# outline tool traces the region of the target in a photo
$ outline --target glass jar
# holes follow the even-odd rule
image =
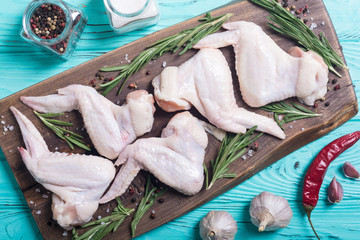
[[[20,34],[23,39],[64,59],[70,58],[74,51],[87,23],[87,16],[80,10],[60,0],[33,0],[27,7],[23,15],[22,24],[22,28]],[[62,15],[61,9],[63,12],[64,18],[63,29],[61,33],[55,34],[49,36],[48,31],[46,31],[46,35],[40,37],[41,34],[36,34],[34,29],[37,29],[36,33],[39,31],[32,18],[34,14],[40,11],[46,15],[46,5],[50,12],[51,6],[55,6],[58,13]],[[54,23],[53,31],[56,31],[55,26],[56,21],[55,20],[55,16],[48,16],[48,20]],[[42,26],[44,32],[46,29],[44,24]],[[52,13],[48,13],[49,15],[53,15]],[[49,21],[46,24],[51,24]],[[49,27],[52,25],[45,25]],[[45,8],[44,10],[40,8]]]
[[[160,14],[158,5],[157,0],[134,0],[130,1],[128,0],[104,0],[104,3],[110,23],[110,25],[116,33],[122,33],[131,31],[148,26],[156,24],[159,20]]]

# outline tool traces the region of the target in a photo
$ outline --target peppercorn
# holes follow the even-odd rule
[[[131,200],[132,203],[135,203],[136,202],[136,198],[134,196]]]
[[[162,198],[158,199],[159,204],[160,203],[163,203],[165,200]]]
[[[317,108],[318,106],[318,104],[316,103],[314,103],[313,108]]]
[[[286,1],[283,5],[284,8],[288,7],[288,3]]]
[[[130,83],[128,87],[132,89],[138,89],[138,87],[136,83]]]
[[[329,104],[331,103],[327,102],[325,103],[325,107],[327,107],[331,105]]]
[[[156,217],[155,211],[153,209],[150,214],[150,218],[153,219]]]
[[[334,78],[332,81],[332,84],[336,84],[337,82],[336,78],[335,80]]]
[[[148,71],[147,70],[146,75],[150,75],[151,73],[152,72]]]

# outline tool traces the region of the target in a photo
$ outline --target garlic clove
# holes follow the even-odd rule
[[[341,184],[337,181],[336,182],[336,178],[334,177],[328,188],[328,199],[330,203],[338,203],[342,200],[343,196],[343,189]]]
[[[360,174],[351,163],[347,162],[346,161],[343,165],[343,171],[346,177],[351,178],[358,179],[360,178]]]
[[[231,215],[231,214],[225,211],[210,211],[200,222],[200,233],[201,239],[206,240],[233,240],[237,231],[237,226],[236,222]]]
[[[293,214],[288,202],[285,198],[281,197],[268,192],[263,192],[253,198],[249,210],[251,218],[252,223],[258,227],[259,232],[266,231],[273,231],[285,227],[289,224]]]

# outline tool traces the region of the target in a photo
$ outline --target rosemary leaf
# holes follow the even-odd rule
[[[184,30],[179,33],[157,41],[142,52],[130,63],[126,65],[106,67],[100,69],[100,71],[120,71],[120,74],[115,79],[108,83],[100,84],[100,87],[105,90],[101,93],[106,96],[116,85],[122,81],[121,85],[118,91],[118,95],[124,86],[128,78],[134,73],[141,69],[151,60],[157,59],[159,57],[168,52],[176,53],[182,48],[184,49],[179,54],[179,56],[183,54],[201,39],[206,36],[215,32],[220,28],[225,21],[229,19],[232,14],[228,13],[217,17],[212,17],[210,13],[207,13],[204,18],[201,18],[202,23],[193,28]]]
[[[74,149],[74,144],[81,148],[86,149],[84,150],[90,151],[91,149],[87,146],[84,143],[84,142],[80,139],[84,137],[73,132],[58,126],[71,126],[74,124],[50,118],[55,117],[63,115],[63,113],[51,113],[41,114],[36,111],[33,111],[45,125],[49,128],[61,139],[65,141],[72,150]]]
[[[295,103],[286,104],[285,102],[281,101],[282,102],[271,103],[267,105],[260,108],[261,109],[269,112],[273,112],[274,114],[274,118],[278,125],[283,129],[282,126],[285,123],[292,122],[292,121],[306,118],[317,117],[321,116],[322,115],[313,112]],[[278,114],[280,114],[284,115],[283,120],[279,121]]]
[[[167,190],[165,189],[159,192],[157,192],[157,187],[152,188],[149,192],[149,190],[151,181],[150,179],[150,175],[148,175],[146,187],[144,196],[141,200],[135,213],[134,216],[132,223],[131,222],[132,238],[133,236],[134,238],[137,225],[143,216],[150,208],[153,204],[155,199],[160,196],[164,194]]]
[[[245,134],[239,133],[234,136],[234,134],[227,133],[227,134],[223,140],[220,148],[219,153],[215,161],[211,160],[212,178],[208,185],[209,174],[204,164],[205,177],[206,179],[206,189],[210,189],[217,180],[221,178],[233,178],[237,176],[237,174],[228,172],[229,168],[227,167],[246,152],[246,147],[253,142],[263,135],[263,133],[258,134],[257,136],[253,136],[256,126],[247,131]]]
[[[336,66],[348,69],[348,68],[340,57],[330,45],[327,39],[321,34],[317,37],[315,33],[312,32],[308,26],[282,7],[282,6],[273,0],[249,0],[253,3],[261,7],[266,9],[271,15],[267,18],[273,23],[268,23],[271,28],[277,32],[285,35],[296,40],[302,46],[307,50],[311,50],[315,52],[321,56],[326,64],[327,64],[330,71],[334,72],[337,76],[341,77],[341,75],[335,70],[333,66]]]
[[[103,238],[112,231],[115,232],[117,229],[125,219],[128,216],[135,210],[133,209],[128,209],[124,207],[120,199],[116,198],[118,206],[114,208],[113,212],[108,216],[102,218],[88,223],[80,227],[83,228],[92,227],[79,237],[77,230],[74,228],[72,232],[73,236],[72,240],[99,240]]]

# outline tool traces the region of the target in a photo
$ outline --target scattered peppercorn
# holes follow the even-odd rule
[[[150,75],[151,73],[152,72],[148,71],[147,70],[146,75]]]
[[[283,5],[284,8],[288,7],[288,3],[286,1]]]
[[[316,103],[314,103],[313,108],[317,108],[318,106],[318,104]]]
[[[129,88],[134,89],[138,89],[138,87],[136,83],[130,83],[128,87]]]
[[[137,199],[134,197],[131,199],[132,204],[133,203],[135,203]]]
[[[337,82],[336,78],[335,80],[334,78],[331,82],[332,84],[336,84]]]
[[[329,104],[331,103],[327,102],[325,103],[325,107],[327,107],[331,105]]]
[[[150,214],[150,218],[153,219],[156,217],[155,211],[153,209]]]
[[[299,9],[295,11],[296,14],[300,14],[301,12],[301,10]]]
[[[162,198],[158,199],[159,204],[160,203],[163,203],[165,200]]]

